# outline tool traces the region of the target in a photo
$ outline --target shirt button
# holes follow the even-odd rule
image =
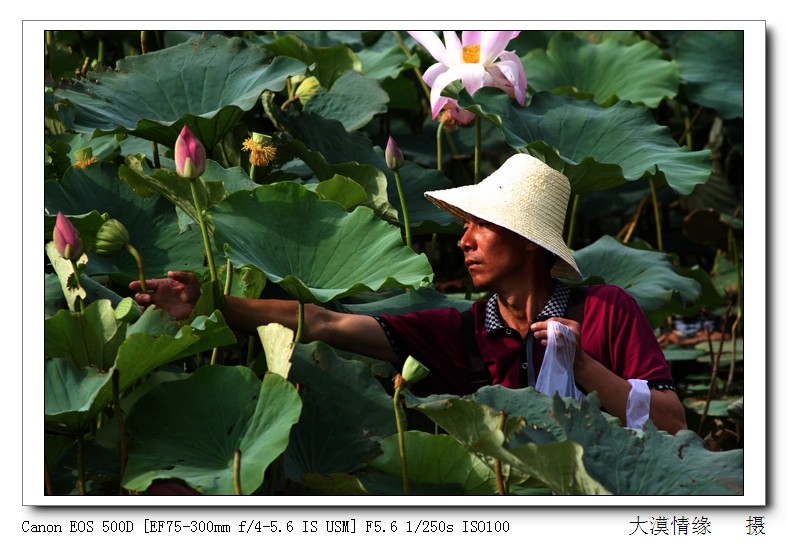
[[[528,367],[528,363],[527,362],[523,362],[521,366],[523,370],[527,370]]]
[[[507,335],[511,335],[512,331],[510,328],[506,328],[505,332],[506,334]]]

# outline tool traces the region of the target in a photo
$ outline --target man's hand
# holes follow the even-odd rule
[[[169,271],[166,278],[146,280],[147,292],[140,292],[141,287],[139,281],[132,281],[129,285],[130,289],[138,292],[135,296],[136,302],[144,308],[148,306],[153,305],[167,312],[176,320],[186,319],[191,315],[195,304],[200,296],[200,284],[197,278],[191,273],[175,271]]]

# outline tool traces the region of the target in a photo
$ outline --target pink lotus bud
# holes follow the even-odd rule
[[[58,213],[55,226],[53,233],[53,239],[57,250],[62,257],[68,260],[77,260],[83,253],[83,243],[80,237],[79,232],[69,219],[59,211]]]
[[[404,164],[404,158],[403,154],[396,144],[393,138],[390,136],[388,140],[385,152],[385,158],[387,166],[392,170],[397,170]]]
[[[205,169],[206,161],[206,153],[202,144],[194,135],[188,126],[184,125],[176,141],[174,149],[174,154],[177,174],[182,177],[187,178],[196,178],[202,175]]]

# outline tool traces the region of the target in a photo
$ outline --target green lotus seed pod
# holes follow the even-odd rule
[[[113,219],[109,219],[101,226],[96,235],[95,252],[100,255],[111,255],[119,252],[125,249],[129,242],[129,233],[123,224],[117,220]]]
[[[416,359],[409,355],[403,366],[402,377],[406,382],[411,384],[419,381],[427,376],[429,372],[429,369]]]
[[[139,319],[142,314],[141,308],[139,306],[132,297],[125,297],[117,305],[115,309],[115,319],[121,322],[131,323]]]

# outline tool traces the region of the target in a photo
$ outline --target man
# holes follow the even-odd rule
[[[475,302],[466,315],[453,308],[375,317],[334,312],[315,305],[306,306],[302,341],[322,341],[334,347],[399,364],[410,354],[432,370],[423,383],[434,393],[468,394],[485,384],[499,384],[513,389],[536,385],[548,340],[548,321],[557,321],[570,328],[575,346],[573,372],[576,385],[585,393],[596,391],[605,410],[635,428],[648,417],[660,428],[672,434],[686,427],[683,407],[676,393],[670,370],[649,324],[635,300],[619,287],[603,285],[591,286],[580,297],[558,279],[581,280],[583,277],[561,235],[571,189],[567,177],[527,154],[516,154],[479,184],[425,193],[428,199],[464,221],[460,246],[475,289],[493,294],[490,298]],[[295,330],[297,322],[297,304],[293,301],[227,297],[222,312],[230,326],[253,333],[258,325],[277,322]],[[137,294],[136,299],[143,306],[155,304],[180,319],[189,317],[200,290],[194,275],[172,271],[166,279],[147,281],[151,292]],[[136,280],[129,288],[139,290]]]

